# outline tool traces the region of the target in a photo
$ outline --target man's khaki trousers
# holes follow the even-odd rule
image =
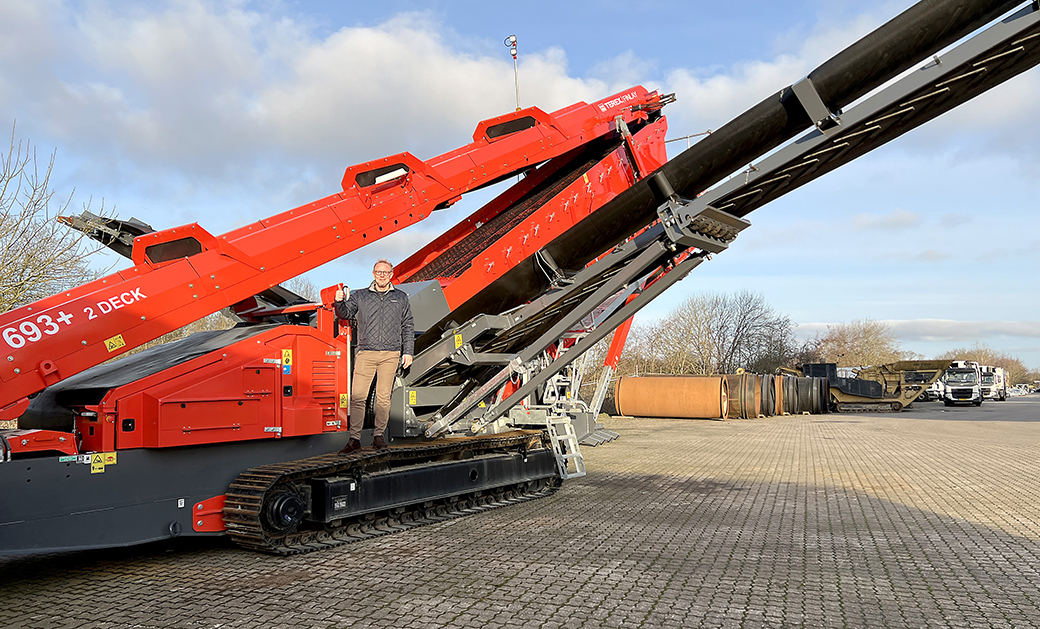
[[[360,440],[364,422],[367,398],[371,387],[373,377],[376,377],[375,416],[375,429],[374,436],[384,436],[389,417],[391,393],[397,367],[400,362],[400,351],[358,351],[356,355],[349,411],[349,437]]]

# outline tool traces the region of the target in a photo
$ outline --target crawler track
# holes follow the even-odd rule
[[[900,412],[904,407],[901,402],[880,402],[876,403],[858,402],[839,402],[837,405],[838,412],[877,412],[881,413],[886,412]]]
[[[518,431],[500,435],[446,439],[415,445],[392,446],[382,451],[361,451],[351,456],[330,454],[250,469],[239,476],[230,486],[223,511],[227,532],[242,547],[282,555],[298,554],[342,545],[550,495],[561,485],[558,477],[454,496],[334,521],[327,525],[305,521],[287,531],[279,532],[265,524],[263,513],[265,502],[279,488],[294,487],[311,479],[328,476],[359,476],[368,472],[386,471],[397,467],[457,459],[504,451],[527,451],[546,447],[548,438],[543,431]]]

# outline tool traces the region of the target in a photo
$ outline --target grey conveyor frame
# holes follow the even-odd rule
[[[677,197],[665,183],[661,194],[669,195],[659,209],[660,222],[576,274],[566,286],[553,291],[519,310],[516,325],[501,330],[498,338],[488,343],[489,347],[508,345],[510,336],[515,334],[521,341],[522,348],[508,364],[444,415],[436,417],[425,429],[426,438],[435,437],[465,419],[475,420],[469,430],[478,432],[505,414],[672,285],[682,279],[712,253],[724,251],[740,232],[750,225],[747,221],[709,208],[693,213],[683,211],[688,202]],[[561,353],[548,365],[532,374],[526,382],[506,398],[492,403],[475,418],[470,413],[514,373],[522,369],[593,311],[636,282],[656,272],[654,280],[632,301],[616,300],[613,312],[573,346]]]

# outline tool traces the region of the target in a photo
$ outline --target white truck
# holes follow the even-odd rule
[[[943,382],[943,378],[940,378],[930,385],[925,391],[919,399],[926,401],[936,401],[944,399],[945,389]]]
[[[1005,401],[1008,395],[1007,386],[1007,376],[1006,371],[1002,367],[988,366],[981,366],[981,382],[983,398],[1001,401]]]
[[[946,371],[943,377],[945,391],[943,399],[944,405],[951,406],[962,403],[980,406],[983,400],[981,382],[981,370],[977,362],[971,361],[954,361]]]

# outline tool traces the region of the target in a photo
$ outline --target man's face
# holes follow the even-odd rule
[[[374,269],[373,274],[377,288],[384,291],[389,285],[393,275],[392,269],[388,265],[382,264],[377,264]]]

